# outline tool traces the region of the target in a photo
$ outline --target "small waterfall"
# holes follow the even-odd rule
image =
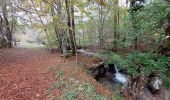
[[[116,64],[110,64],[109,67],[110,67],[109,71],[110,75],[107,77],[109,77],[113,80],[121,84],[125,84],[128,79],[126,75],[119,72],[118,68],[117,68]],[[91,52],[85,51],[84,49],[80,49],[76,51],[80,53],[81,53],[87,56],[93,56],[96,54]],[[94,76],[98,78],[100,78],[101,74],[104,74],[102,73],[104,72],[101,73],[101,69],[95,69],[93,72]],[[104,68],[104,65],[101,66]]]
[[[119,72],[117,68],[116,64],[114,64],[114,66],[116,73],[120,73]]]
[[[126,78],[125,75],[119,72],[117,67],[116,64],[114,64],[115,66],[114,65],[116,73],[114,75],[116,76],[114,78],[118,83],[125,84],[127,80],[127,76]]]

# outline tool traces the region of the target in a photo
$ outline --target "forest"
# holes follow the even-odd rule
[[[0,100],[170,100],[170,0],[0,0]]]

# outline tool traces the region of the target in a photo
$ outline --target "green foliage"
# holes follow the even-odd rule
[[[95,55],[97,56],[103,59],[103,60],[108,62],[108,64],[111,63],[113,63],[114,59],[113,60],[111,55],[115,55],[114,54],[113,52],[105,51],[100,51]]]
[[[170,44],[166,45],[165,49],[166,49],[170,50]]]
[[[138,41],[142,40],[146,43],[149,43],[151,39],[152,40],[152,44],[154,45],[150,45],[150,49],[151,48],[158,46],[160,42],[164,40],[165,36],[165,34],[164,30],[162,26],[163,26],[163,21],[169,17],[170,15],[170,7],[169,3],[165,2],[164,2],[161,0],[154,0],[149,3],[146,4],[145,7],[141,8],[138,10],[134,12],[130,12],[130,14],[126,16],[125,23],[124,22],[124,27],[119,29],[119,33],[121,33],[119,39],[117,40],[119,45],[121,45],[126,48],[127,48],[133,43],[136,38],[138,38]]]
[[[144,31],[155,33],[155,32],[159,33],[158,32],[162,33],[161,27],[159,26],[163,26],[161,24],[161,22],[164,20],[168,17],[170,13],[169,14],[170,10],[170,5],[168,3],[164,2],[161,1],[163,0],[155,0],[145,6],[143,10],[142,8],[142,10],[137,12],[136,17],[136,19],[141,19],[137,21],[140,21],[136,24],[139,25],[141,30],[144,32],[146,32]]]
[[[93,94],[95,91],[95,89],[93,85],[89,83],[84,84],[87,86],[87,90],[84,92],[87,94]]]
[[[123,63],[118,64],[124,69],[126,69],[129,74],[135,77],[135,76],[144,75],[142,76],[147,76],[153,72],[158,71],[161,73],[165,72],[166,70],[165,62],[160,59],[156,54],[149,53],[145,53],[135,52],[136,53],[131,53],[126,56],[124,61],[121,62]]]
[[[89,96],[93,98],[93,100],[106,100],[106,97],[98,94],[95,92],[95,88],[92,84],[88,83],[83,83],[85,84],[81,84],[78,86],[78,90],[84,93],[85,93],[85,94],[87,97],[88,99],[88,95]],[[84,90],[85,90],[85,91],[84,92]]]
[[[170,78],[167,78],[165,81],[165,87],[168,89],[170,89]]]
[[[168,69],[170,69],[170,57],[160,56],[162,57],[159,57],[158,61],[159,65],[161,65],[167,68]]]
[[[120,93],[121,92],[116,92],[114,96],[113,95],[113,100],[124,100],[124,99]]]
[[[169,65],[168,69],[165,74],[164,78],[165,84],[164,84],[167,89],[170,89],[170,67]]]
[[[140,75],[147,76],[153,72],[155,71],[159,71],[161,73],[165,72],[167,68],[169,65],[169,59],[170,61],[169,57],[160,57],[155,54],[151,53],[143,53],[139,52],[131,53],[128,54],[124,57],[121,56],[112,52],[110,52],[104,51],[99,53],[100,57],[104,59],[108,65],[108,63],[114,63],[112,62],[116,63],[119,68],[122,69],[126,70],[131,76],[136,77]]]
[[[83,91],[84,89],[84,87],[81,83],[78,87],[79,92],[80,91]]]
[[[56,33],[54,32],[53,31],[51,28],[48,29],[52,31],[53,32],[48,32],[50,33],[48,39],[49,37],[49,41],[47,42],[47,46],[54,47],[60,46],[59,45],[59,43],[57,39],[56,38]],[[47,41],[47,36],[46,39]]]
[[[76,100],[77,96],[77,93],[74,91],[70,91],[66,93],[62,98],[62,100]]]
[[[94,100],[106,100],[106,97],[103,96],[98,94],[94,94]]]
[[[64,72],[63,71],[59,71],[56,76],[57,79],[58,77],[61,81],[64,77]]]
[[[56,78],[59,78],[61,80],[59,82],[55,82],[47,91],[47,95],[48,94],[52,95],[51,92],[56,89],[60,87],[62,85],[62,81],[64,77],[64,72],[62,71],[60,71],[56,73]],[[52,70],[54,70],[53,68]]]
[[[127,69],[128,69],[127,71],[130,75],[135,76],[137,76],[142,75],[147,76],[153,72],[155,71],[159,71],[158,70],[162,72],[162,71],[166,69],[164,69],[165,67],[161,65],[159,65],[159,64],[156,60],[155,62],[156,55],[148,53],[144,53],[136,52],[132,54],[128,54],[128,55],[125,59],[123,64],[120,63],[120,65],[122,65],[122,68]],[[125,67],[124,65],[125,63]],[[127,64],[129,65],[126,65]]]
[[[60,87],[61,86],[61,82],[56,82],[55,84],[50,87],[50,89],[48,89],[47,94],[49,94],[55,89]]]

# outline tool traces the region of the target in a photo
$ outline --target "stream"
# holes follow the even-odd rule
[[[96,66],[91,68],[90,70],[89,68],[91,75],[92,73],[92,75],[99,83],[103,84],[109,88],[116,91],[117,90],[121,90],[122,86],[126,84],[124,83],[126,83],[128,79],[128,75],[121,73],[117,67],[116,64],[110,64],[106,65],[109,67],[105,67],[104,63],[100,63],[100,64]],[[78,52],[83,54],[87,56],[95,56],[95,53],[90,52],[83,50],[85,49],[76,50],[78,51]]]
[[[123,86],[125,86],[128,80],[129,76],[122,71],[118,69],[117,65],[115,63],[111,64],[107,64],[107,67],[105,66],[106,64],[102,61],[92,66],[93,67],[87,70],[89,70],[91,75],[101,84],[102,84],[110,89],[114,91],[121,91]],[[148,83],[147,83],[144,88],[144,95],[140,98],[144,98],[141,100],[157,100],[157,98],[170,98],[170,97],[168,97],[167,93],[169,93],[169,91],[167,92],[162,92],[161,86],[162,82],[160,78],[158,77],[153,77],[150,79],[150,83],[154,83],[149,85]],[[95,56],[95,53],[89,52],[83,49],[81,49],[77,51],[79,52],[77,53],[82,53],[83,55],[91,57]],[[152,88],[150,88],[147,86],[151,86]],[[170,100],[170,99],[164,99],[166,100]],[[155,89],[156,89],[156,93],[155,90],[152,90]],[[163,99],[158,99],[161,100]]]

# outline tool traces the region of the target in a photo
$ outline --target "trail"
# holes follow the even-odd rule
[[[0,100],[47,100],[48,96],[46,96],[46,90],[54,83],[53,74],[49,72],[49,70],[50,66],[56,64],[61,61],[60,56],[59,54],[51,54],[47,51],[43,49],[27,49],[18,48],[14,48],[10,49],[1,49],[0,52]]]
[[[47,92],[50,87],[54,85],[54,83],[59,82],[59,79],[56,79],[56,72],[60,72],[60,70],[64,72],[65,83],[63,84],[68,84],[68,86],[53,91],[53,92],[57,97],[61,97],[66,92],[65,89],[71,88],[73,84],[77,84],[73,82],[69,85],[68,83],[70,83],[72,79],[72,76],[75,76],[76,80],[75,82],[80,82],[82,83],[86,81],[94,85],[95,89],[96,92],[103,95],[107,97],[112,97],[113,95],[111,90],[101,84],[98,83],[92,76],[86,75],[86,73],[84,69],[80,67],[76,67],[75,61],[76,57],[63,58],[61,54],[57,52],[53,54],[46,50],[41,48],[35,49],[13,48],[11,49],[0,49],[0,100],[49,100],[51,95],[47,95]],[[81,55],[78,55],[78,62],[81,66],[85,64],[89,67],[92,65],[92,61],[88,56],[87,58]],[[72,89],[76,91],[76,87]],[[79,95],[79,98],[81,98],[81,95]],[[76,72],[76,68],[78,69]],[[88,99],[88,94],[87,97]]]

